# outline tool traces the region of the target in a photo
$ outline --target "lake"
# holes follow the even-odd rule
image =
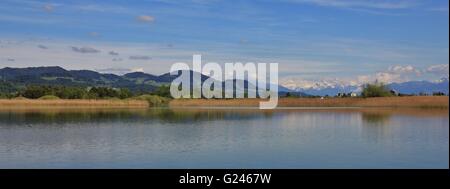
[[[444,168],[449,169],[449,122],[448,109],[335,108],[323,109],[318,108],[263,110],[254,109],[188,108],[122,109],[72,109],[68,108],[12,109],[0,109],[0,168]]]

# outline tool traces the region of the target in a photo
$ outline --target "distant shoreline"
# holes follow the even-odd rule
[[[413,96],[411,97],[389,97],[367,98],[287,98],[281,98],[278,103],[278,107],[395,107],[418,108],[449,108],[449,96]],[[71,108],[75,108],[79,107],[86,108],[145,108],[151,107],[148,101],[144,100],[103,100],[94,100],[76,99],[72,100],[64,99],[49,100],[31,99],[0,99],[0,108],[6,107],[7,108],[23,108],[25,109],[30,107],[35,108],[50,108],[54,107]],[[240,107],[259,107],[259,102],[263,99],[173,99],[168,103],[168,107]]]
[[[69,108],[78,107],[87,108],[91,107],[100,108],[128,108],[126,107],[135,108],[145,108],[149,107],[149,103],[144,100],[92,100],[78,99],[61,99],[51,100],[29,99],[0,99],[0,108],[4,107],[25,108],[31,107],[34,108],[38,107],[41,108],[47,108],[58,107]]]
[[[413,96],[411,97],[388,97],[366,98],[323,98],[325,99],[318,98],[281,98],[278,103],[278,107],[397,107],[420,108],[449,108],[449,96]],[[257,107],[262,99],[186,99],[177,99],[170,101],[169,106],[172,107]]]

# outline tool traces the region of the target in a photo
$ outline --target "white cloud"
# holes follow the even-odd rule
[[[117,52],[113,51],[109,51],[109,53],[108,54],[113,56],[117,56],[120,54]]]
[[[44,45],[38,45],[37,47],[41,49],[48,49],[48,47]]]
[[[91,47],[75,47],[73,46],[71,47],[72,51],[80,53],[98,53],[101,51],[96,49],[95,49]]]
[[[97,32],[89,32],[89,34],[88,32],[89,36],[94,37],[98,37],[101,35]]]
[[[145,22],[149,23],[155,21],[155,18],[153,16],[145,15],[141,15],[137,17],[137,20],[141,22]]]
[[[123,68],[107,68],[103,69],[96,69],[97,72],[104,73],[108,73],[120,75],[124,75],[124,74],[132,72],[132,70],[131,69]]]
[[[383,72],[379,72],[375,74],[374,80],[380,82],[389,84],[388,83],[402,82],[407,81],[406,79],[402,77],[402,75],[397,73]]]
[[[95,70],[107,68],[114,68],[118,67],[130,69],[137,68],[142,68],[152,74],[158,75],[166,73],[170,70],[170,66],[176,62],[182,62],[191,63],[193,51],[188,47],[179,44],[176,48],[165,48],[166,44],[150,43],[112,42],[84,41],[83,42],[71,40],[47,39],[43,39],[36,41],[11,38],[0,38],[1,42],[0,59],[0,67],[23,67],[46,66],[60,66],[68,69],[77,70],[82,69]],[[97,53],[81,53],[73,51],[70,47],[75,47],[78,49],[85,47],[91,47],[102,52]],[[145,55],[151,52],[151,61],[147,60],[130,60],[129,56]],[[208,57],[214,57],[215,60],[219,60],[221,55],[217,55],[210,53]],[[49,48],[45,50],[36,47],[42,43]],[[109,54],[109,51],[120,52],[116,57]],[[13,59],[16,61],[8,61],[7,58]]]
[[[73,6],[73,8],[77,10],[93,12],[108,13],[126,14],[130,14],[134,13],[134,10],[127,8],[123,6],[119,6],[107,4],[90,4],[88,5],[83,5]]]
[[[54,5],[50,4],[47,4],[43,6],[43,9],[47,12],[53,12],[54,8]]]
[[[422,74],[423,71],[413,66],[409,65],[404,66],[398,65],[392,65],[394,66],[389,66],[389,68],[385,71],[378,72],[374,74],[370,75],[363,76],[359,76],[357,82],[361,84],[368,83],[376,81],[389,84],[390,83],[403,82],[410,81],[415,79]]]
[[[144,72],[144,68],[134,68],[130,69],[126,68],[122,68],[118,67],[120,68],[112,68],[100,69],[96,69],[97,72],[104,73],[109,73],[119,75],[123,75],[128,73],[137,72]]]
[[[144,68],[134,68],[130,70],[132,71],[130,72],[144,72]]]
[[[413,73],[419,75],[420,75],[421,71],[410,65],[404,66],[398,65],[394,65],[396,66],[390,66],[388,69],[388,70],[390,73],[399,74],[406,74]]]
[[[417,8],[421,0],[284,0],[288,2],[307,4],[326,7],[331,7],[346,10],[377,15],[393,16],[397,16],[404,15],[404,13],[395,12],[391,10],[399,10]]]
[[[120,62],[124,60],[121,58],[113,58],[112,61],[115,62]]]
[[[0,13],[0,21],[13,22],[15,23],[16,22],[34,24],[53,24],[62,23],[63,21],[56,19],[48,18],[44,18],[40,16],[34,17],[19,16],[11,15],[1,15]]]
[[[449,74],[449,64],[441,64],[439,65],[434,65],[430,66],[425,70],[429,73],[438,75],[443,76],[447,76],[448,78]]]
[[[449,7],[447,6],[443,7],[437,7],[428,9],[428,11],[439,12],[443,12],[448,13],[449,11]]]
[[[355,76],[355,77],[332,78],[326,77],[318,80],[312,79],[307,79],[299,77],[289,77],[280,79],[280,83],[281,85],[291,89],[318,89],[331,88],[342,87],[346,86],[359,87],[363,85],[368,83],[372,83],[376,81],[388,84],[393,83],[403,82],[410,81],[416,78],[415,76],[421,72],[420,70],[410,65],[404,66],[394,65],[396,66],[390,66],[386,71],[382,71],[372,74]]]
[[[380,9],[402,9],[411,8],[417,5],[417,3],[413,0],[288,0],[292,2],[305,3],[307,3],[312,4],[320,6],[326,6],[344,8],[359,8]]]
[[[151,60],[152,58],[148,56],[142,55],[133,55],[128,57],[130,58],[128,59],[133,60]]]
[[[295,56],[290,56],[290,52],[286,54],[270,54],[274,49],[268,49],[266,54],[261,55],[255,44],[247,44],[254,50],[246,54],[234,48],[240,44],[220,46],[221,48],[205,45],[204,50],[177,43],[176,48],[167,48],[165,43],[158,44],[154,43],[104,42],[94,41],[86,42],[51,39],[43,39],[39,41],[2,39],[2,43],[5,47],[0,50],[0,57],[14,58],[16,62],[9,62],[4,59],[0,61],[0,67],[8,66],[13,67],[44,66],[58,65],[70,69],[95,69],[116,67],[135,68],[143,68],[153,74],[162,74],[168,72],[172,64],[176,62],[184,62],[190,64],[194,53],[202,53],[204,63],[212,61],[220,64],[228,62],[263,62],[267,63],[278,62],[281,77],[288,75],[300,75],[308,81],[318,81],[325,80],[322,84],[327,85],[337,80],[342,83],[356,84],[374,80],[378,78],[384,82],[399,81],[418,78],[416,65],[431,65],[422,63],[427,61],[400,58],[397,62],[394,57],[384,61],[378,59],[370,60],[365,56],[361,58],[350,56],[348,62],[339,59],[339,53],[335,56],[331,49],[340,49],[339,46],[331,46],[320,51],[321,48],[304,49],[296,48],[290,49]],[[70,46],[76,47],[80,51],[88,51],[82,47],[89,47],[105,53],[74,53]],[[420,78],[433,79],[430,72],[423,70]],[[387,73],[375,74],[377,73],[367,74],[368,69],[376,69]],[[40,43],[52,48],[44,50],[37,47]],[[316,52],[320,58],[312,58],[308,55]],[[412,65],[388,66],[402,63],[407,62]],[[116,56],[109,55],[111,51],[121,53]],[[380,70],[379,65],[385,65],[386,70]],[[359,46],[350,48],[357,50]],[[331,77],[323,80],[323,76]]]

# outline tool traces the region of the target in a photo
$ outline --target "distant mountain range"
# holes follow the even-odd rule
[[[42,67],[20,68],[11,68],[7,67],[7,68],[0,69],[0,80],[4,82],[12,83],[17,87],[28,85],[53,85],[76,86],[104,86],[122,88],[128,88],[133,91],[151,91],[162,84],[171,82],[173,76],[166,74],[158,76],[142,73],[131,73],[121,76],[110,74],[104,74],[88,70],[66,70],[60,67]]]
[[[11,68],[7,67],[0,70],[0,92],[9,92],[18,90],[18,89],[27,85],[53,85],[76,86],[83,87],[94,86],[98,86],[120,88],[127,88],[134,92],[151,92],[162,85],[169,85],[179,75],[171,75],[168,73],[160,75],[155,75],[139,72],[128,73],[124,75],[106,74],[88,70],[67,70],[60,67],[40,67],[18,68]],[[309,96],[301,92],[296,92],[281,86],[279,86],[279,91],[281,95],[283,95],[289,92],[301,96]],[[244,80],[244,88],[247,88],[253,85]],[[204,81],[210,77],[201,74],[201,80]],[[193,71],[191,71],[192,76]]]
[[[406,94],[420,94],[422,93],[431,94],[434,92],[442,92],[449,95],[449,78],[442,78],[441,80],[433,82],[427,81],[412,81],[400,83],[395,83],[387,84],[387,87],[399,93]],[[304,87],[306,88],[290,86],[289,88],[294,91],[306,93],[311,95],[324,96],[326,95],[333,96],[339,93],[361,92],[362,86],[349,85],[345,85],[336,83],[327,83],[327,85],[320,85],[318,84],[313,87]]]
[[[449,94],[449,79],[447,78],[442,78],[442,79],[436,82],[422,81],[413,81],[401,83],[393,83],[388,85],[388,87],[400,93],[409,94],[415,94],[424,93],[431,94],[434,92],[442,92],[446,94]]]
[[[107,74],[89,70],[67,70],[60,67],[40,67],[18,68],[11,68],[7,67],[0,70],[0,92],[9,92],[16,91],[27,85],[53,85],[76,86],[88,87],[89,86],[99,86],[119,88],[127,88],[134,92],[151,92],[162,85],[168,85],[179,75],[171,75],[168,73],[160,75],[155,75],[139,72],[128,73],[124,75]],[[326,95],[333,96],[339,93],[360,92],[361,86],[356,86],[328,83],[325,85],[314,85],[314,87],[304,88],[289,86],[289,88],[279,85],[279,94],[283,96],[288,93],[299,96],[324,96]],[[449,93],[449,78],[444,78],[439,81],[434,82],[426,81],[413,81],[401,83],[394,83],[386,85],[391,89],[404,94],[412,94],[440,92],[447,94]],[[253,87],[251,83],[244,81],[244,88]],[[202,82],[210,77],[201,74]]]

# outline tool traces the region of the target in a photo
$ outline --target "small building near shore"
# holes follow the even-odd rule
[[[390,90],[390,93],[394,96],[399,96],[399,93],[395,90]]]

